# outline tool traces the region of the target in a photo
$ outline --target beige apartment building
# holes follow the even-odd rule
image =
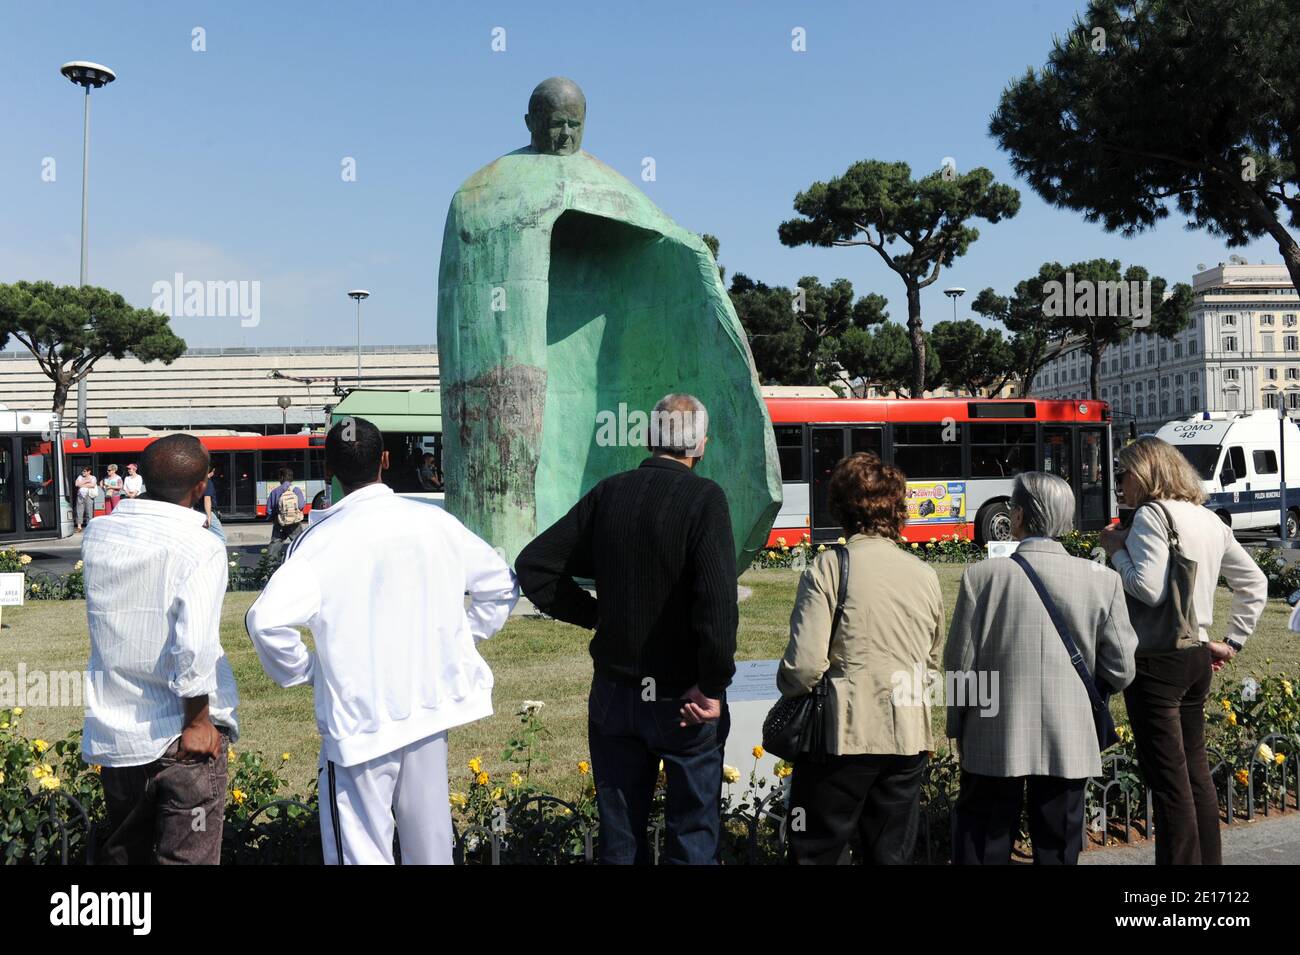
[[[1194,273],[1190,324],[1185,330],[1167,339],[1140,331],[1102,353],[1101,398],[1111,403],[1119,424],[1135,421],[1139,432],[1154,431],[1167,421],[1203,411],[1247,411],[1285,406],[1292,416],[1300,417],[1300,299],[1284,266],[1277,265],[1223,264]],[[1081,343],[1074,343],[1035,376],[1032,392],[1036,397],[1088,398],[1090,360]]]
[[[193,348],[171,364],[145,363],[129,357],[119,360],[107,357],[96,363],[87,383],[87,416],[91,437],[108,437],[111,429],[122,437],[141,436],[160,429],[273,433],[323,427],[328,419],[327,410],[339,400],[334,387],[348,388],[357,385],[357,349],[353,346]],[[362,348],[362,383],[365,387],[398,390],[424,390],[438,387],[439,369],[436,346],[371,346]],[[0,403],[14,410],[49,410],[54,388],[27,350],[11,348],[0,353]],[[64,411],[65,421],[72,422],[77,416],[75,388]],[[290,400],[282,412],[280,398]]]

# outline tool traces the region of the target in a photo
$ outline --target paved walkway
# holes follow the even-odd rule
[[[1283,816],[1259,817],[1253,822],[1236,822],[1222,830],[1223,858],[1224,865],[1300,865],[1300,811]],[[1081,865],[1154,865],[1154,843],[1147,842],[1141,845],[1117,847],[1083,853],[1080,858]]]

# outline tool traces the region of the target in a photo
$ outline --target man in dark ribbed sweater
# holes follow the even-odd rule
[[[636,469],[604,479],[518,555],[516,570],[523,592],[541,610],[561,620],[596,631],[590,645],[595,670],[589,701],[589,742],[600,822],[599,858],[605,865],[649,862],[648,821],[661,760],[666,777],[664,862],[705,865],[716,860],[719,834],[722,749],[730,722],[724,693],[733,675],[737,616],[736,568],[729,509],[722,487],[693,473],[707,442],[707,411],[693,395],[668,395],[656,405],[650,423],[650,456]],[[582,588],[574,578],[594,580],[598,599]]]

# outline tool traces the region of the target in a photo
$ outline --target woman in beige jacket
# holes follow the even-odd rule
[[[870,453],[856,453],[838,463],[829,484],[829,505],[848,536],[849,578],[845,607],[837,634],[831,634],[841,571],[836,548],[821,552],[801,578],[791,622],[791,638],[778,672],[778,688],[786,698],[810,692],[826,673],[829,677],[829,756],[822,762],[797,758],[791,780],[790,861],[801,865],[846,863],[850,843],[857,842],[867,861],[876,864],[910,863],[917,832],[920,784],[933,743],[930,712],[944,638],[944,614],[940,587],[934,570],[896,545],[906,518],[906,479],[901,471]]]

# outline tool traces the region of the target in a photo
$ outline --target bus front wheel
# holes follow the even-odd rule
[[[990,541],[1004,541],[1012,539],[1011,514],[1009,503],[1005,500],[987,504],[980,512],[977,521],[977,543],[984,544]]]

